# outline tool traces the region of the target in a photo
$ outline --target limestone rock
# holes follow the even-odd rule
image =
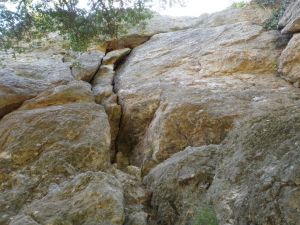
[[[52,185],[47,195],[41,199],[34,201],[23,209],[22,213],[32,218],[39,224],[71,224],[94,225],[122,225],[125,218],[124,212],[123,191],[119,181],[114,176],[99,172],[86,172],[78,175],[69,181],[66,181],[59,185]],[[21,224],[13,220],[18,220],[18,218],[14,218],[10,224]],[[23,225],[28,225],[33,223],[31,222],[25,222],[23,219]]]
[[[279,60],[279,71],[282,75],[283,78],[292,83],[296,86],[294,87],[300,87],[300,72],[299,74],[300,66],[300,34],[295,34],[288,44],[286,48],[282,53]]]
[[[27,109],[25,110],[32,109],[43,108],[45,107],[62,105],[72,103],[94,103],[94,97],[91,91],[91,85],[85,82],[79,81],[73,81],[65,85],[61,85],[45,91],[40,94],[35,98],[28,100],[22,105],[20,109]]]
[[[78,53],[73,56],[76,59],[71,60],[71,67],[73,75],[74,76],[76,80],[83,80],[89,82],[93,77],[96,73],[100,66],[102,58],[104,57],[104,53],[100,51],[95,50],[87,52],[79,53]]]
[[[120,49],[125,48],[134,48],[144,43],[150,39],[155,34],[172,32],[181,30],[185,30],[193,28],[202,27],[214,27],[229,24],[234,24],[234,23],[250,21],[257,24],[261,24],[269,18],[272,14],[271,10],[255,6],[257,5],[252,4],[244,9],[240,9],[230,8],[226,10],[220,12],[209,14],[204,14],[199,17],[175,17],[156,14],[145,23],[142,23],[137,26],[135,26],[128,31],[126,35],[122,37],[118,40],[114,40],[108,41],[108,50]]]
[[[183,151],[176,154],[151,170],[149,174],[144,178],[144,182],[146,185],[148,191],[152,193],[151,203],[151,207],[153,210],[151,219],[155,221],[158,224],[174,224],[172,225],[190,224],[198,210],[201,206],[206,204],[206,192],[213,180],[217,164],[219,159],[218,154],[219,151],[218,146],[210,145],[211,146],[195,147],[189,147]]]
[[[0,103],[0,118],[6,114],[17,108],[26,100],[36,96],[39,93],[50,87],[68,82],[74,79],[68,66],[62,62],[59,56],[54,56],[51,58],[47,53],[27,53],[29,54],[18,55],[16,59],[10,59],[6,58],[3,62],[4,68],[0,69],[0,94],[1,98]]]
[[[0,218],[6,218],[6,220],[20,210],[26,202],[36,198],[40,198],[48,193],[49,186],[53,183],[60,183],[69,178],[83,172],[90,171],[107,170],[110,166],[110,129],[107,116],[103,107],[95,103],[90,86],[84,82],[73,82],[68,85],[59,86],[42,94],[31,100],[24,103],[20,109],[5,116],[0,122],[0,179],[1,181],[0,208],[5,210],[0,212]]]
[[[144,204],[146,200],[146,194],[144,189],[142,185],[141,178],[126,173],[115,169],[111,171],[112,173],[121,184],[122,187],[124,191],[124,195],[125,215],[125,224],[131,225],[135,225],[131,223],[137,221],[145,221],[147,218],[147,213],[145,213],[145,211]]]
[[[156,35],[145,44],[134,49],[123,65],[118,69],[116,77],[116,88],[123,114],[118,139],[118,150],[128,156],[130,163],[143,167],[144,175],[156,164],[188,146],[197,146],[221,143],[234,126],[235,120],[250,113],[260,113],[267,109],[276,108],[278,99],[285,99],[285,104],[291,104],[294,100],[288,93],[292,88],[285,82],[275,76],[278,58],[286,42],[277,31],[264,31],[262,26],[247,22],[207,28],[198,28]]]
[[[129,48],[124,48],[126,49],[121,49],[112,51],[108,53],[107,53],[103,59],[103,65],[114,65],[116,67],[117,64],[121,61],[130,53],[131,49]]]
[[[113,81],[115,73],[113,67],[113,65],[102,65],[92,81],[92,88],[95,99],[98,104],[100,104],[105,100],[111,96],[114,95],[113,90]]]
[[[218,167],[215,178],[209,191],[221,224],[269,224],[288,225],[293,224],[298,225],[300,220],[300,216],[299,212],[300,208],[300,166],[299,162],[300,158],[300,114],[299,105],[284,108],[280,108],[272,112],[268,112],[261,116],[251,116],[242,122],[230,136],[226,145],[222,147],[224,158]]]
[[[287,33],[295,33],[300,31],[300,1],[296,0],[297,1],[292,1],[286,10],[283,16],[279,22],[279,25],[277,25],[281,28],[283,28],[281,32],[284,34]]]

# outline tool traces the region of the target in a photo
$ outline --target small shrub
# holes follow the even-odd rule
[[[192,224],[193,225],[218,225],[218,221],[214,210],[212,207],[203,207],[196,216]]]
[[[292,0],[254,0],[252,1],[261,7],[265,8],[269,8],[273,10],[273,12],[270,18],[266,20],[264,24],[263,25],[265,29],[270,30],[276,30],[278,27],[278,23],[285,11],[285,10],[291,1]]]
[[[272,16],[265,21],[263,25],[264,28],[268,30],[276,30],[278,28],[278,24],[281,17],[283,16],[284,10],[285,9],[281,8],[277,10],[275,10],[272,14]]]
[[[249,4],[245,1],[241,1],[237,2],[234,2],[232,5],[233,8],[240,9],[244,8]]]

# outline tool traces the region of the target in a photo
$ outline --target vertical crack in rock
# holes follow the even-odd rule
[[[121,107],[118,101],[118,96],[115,90],[115,70],[123,61],[126,56],[130,53],[131,49],[127,48],[126,49],[122,49],[109,52],[104,56],[101,62],[99,69],[91,81],[93,93],[94,94],[96,103],[103,105],[107,114],[110,123],[111,131],[111,162],[115,162],[116,151],[117,153],[116,144],[117,136],[119,131],[120,121],[122,113]]]

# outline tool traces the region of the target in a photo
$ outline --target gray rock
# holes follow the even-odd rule
[[[3,216],[8,218],[15,214],[29,201],[33,199],[40,198],[48,193],[49,186],[53,183],[60,183],[65,180],[82,172],[104,170],[110,168],[110,129],[108,119],[103,106],[95,104],[90,85],[84,82],[72,82],[68,85],[62,85],[42,93],[35,98],[23,104],[21,108],[5,116],[0,122],[0,188],[1,192],[0,199],[0,208],[5,210],[0,212],[0,218]]]
[[[74,79],[68,66],[62,62],[59,57],[54,57],[52,58],[46,53],[40,55],[32,53],[30,53],[23,55],[18,55],[16,59],[10,59],[6,58],[2,64],[5,64],[5,68],[0,69],[0,94],[1,98],[0,103],[0,118],[17,108],[26,100],[34,97],[41,92],[52,86],[66,83]]]
[[[199,208],[207,203],[206,196],[206,192],[213,180],[215,173],[215,169],[219,161],[218,153],[219,151],[218,146],[210,145],[212,146],[194,147],[189,147],[183,151],[176,154],[151,170],[148,175],[144,178],[144,182],[148,191],[152,194],[151,203],[151,207],[153,210],[151,219],[153,223],[170,225],[189,224],[191,223]]]
[[[286,10],[282,18],[280,19],[278,27],[283,28],[281,32],[284,34],[289,33],[295,33],[300,31],[300,1],[298,0],[294,0],[296,1],[292,1]]]
[[[299,225],[300,217],[299,211],[300,209],[300,142],[300,113],[299,106],[290,106],[265,113],[265,115],[259,116],[250,116],[239,124],[236,129],[228,138],[226,145],[222,147],[224,158],[219,165],[209,193],[213,202],[221,224],[258,224]]]
[[[131,49],[129,48],[124,48],[126,49],[121,49],[112,51],[106,54],[103,60],[102,64],[105,65],[114,65],[114,67],[121,61],[130,53]]]
[[[103,52],[96,50],[80,53],[75,54],[75,58],[72,62],[71,67],[73,75],[74,76],[76,80],[83,80],[88,82],[91,80],[98,70],[100,66],[102,59],[103,58],[105,54]]]
[[[34,201],[23,209],[23,214],[30,216],[36,221],[41,224],[49,224],[53,225],[58,224],[66,224],[99,225],[122,225],[125,219],[124,210],[123,192],[120,184],[116,178],[105,173],[99,172],[86,172],[78,175],[69,181],[66,181],[50,190],[46,196],[39,200]],[[18,219],[18,216],[9,224],[19,224],[13,221]]]
[[[199,28],[156,35],[148,42],[132,51],[125,63],[117,70],[115,87],[123,113],[118,138],[118,150],[128,157],[131,164],[141,166],[145,175],[155,165],[188,146],[197,146],[213,144],[220,144],[234,125],[236,120],[253,113],[259,114],[267,110],[275,109],[283,104],[296,104],[294,99],[291,95],[299,95],[289,84],[276,76],[277,70],[277,61],[285,43],[278,31],[264,31],[263,27],[249,22],[239,23],[208,28]]]
[[[300,34],[294,34],[293,38],[290,41],[287,46],[282,53],[279,59],[279,71],[283,78],[294,85],[296,87],[300,87],[300,72],[299,74],[300,66]]]

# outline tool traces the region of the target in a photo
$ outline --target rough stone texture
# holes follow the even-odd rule
[[[295,33],[300,31],[300,1],[298,0],[294,0],[296,1],[292,1],[286,10],[283,16],[279,22],[279,25],[277,25],[281,28],[283,28],[281,32],[284,34],[287,33]]]
[[[129,49],[112,52],[108,54],[96,76],[92,77],[97,70],[99,61],[87,53],[80,54],[60,52],[59,47],[24,54],[15,60],[6,58],[0,73],[0,111],[4,116],[0,121],[0,225],[69,225],[73,224],[176,225],[191,224],[199,210],[209,205],[214,208],[222,225],[299,225],[299,187],[300,91],[277,75],[277,62],[281,54],[280,69],[286,78],[296,77],[298,35],[294,37],[286,49],[287,40],[277,31],[265,31],[260,24],[269,16],[267,11],[251,7],[244,9],[232,9],[195,19],[176,19],[179,24],[161,21],[167,28],[153,27],[159,31],[169,32],[153,36],[150,41],[136,48],[118,70],[114,71],[120,60],[116,55],[128,54]],[[74,81],[74,67],[81,59],[85,69],[78,72],[77,79],[91,80],[91,85],[82,81]],[[145,176],[144,181],[147,189],[141,184],[141,176]],[[140,38],[150,38],[141,33]],[[183,31],[170,32],[188,28]]]
[[[118,103],[118,98],[114,91],[114,86],[113,88],[114,82],[115,72],[114,70],[122,60],[124,60],[126,56],[130,53],[131,49],[127,48],[112,51],[106,54],[102,61],[102,64],[99,70],[95,76],[92,81],[92,88],[95,99],[98,104],[102,104],[104,106],[109,119],[111,130],[111,138],[112,142],[111,149],[111,161],[114,161],[116,152],[115,145],[116,139],[118,134],[121,115],[121,107]]]
[[[131,174],[120,171],[120,170],[115,169],[111,172],[121,184],[122,188],[124,190],[124,194],[125,216],[125,224],[131,225],[135,225],[134,222],[139,221],[143,221],[144,223],[147,218],[147,213],[143,212],[145,211],[144,205],[146,201],[146,194],[144,189],[142,185],[141,178],[140,176],[131,175]],[[129,170],[130,169],[126,169],[126,172]],[[139,225],[143,225],[142,223]]]
[[[98,70],[102,60],[105,54],[100,51],[95,50],[87,52],[79,53],[78,53],[73,56],[76,59],[71,60],[71,68],[73,75],[74,76],[76,80],[83,80],[88,82],[91,80]]]
[[[109,52],[110,53],[107,53],[103,59],[102,65],[112,65],[116,66],[121,61],[130,53],[131,49],[129,48],[124,48],[126,49],[121,49]]]
[[[49,189],[48,194],[42,198],[33,202],[22,210],[23,218],[19,216],[13,218],[10,224],[18,225],[26,225],[33,224],[32,221],[26,221],[30,216],[36,223],[34,224],[45,224],[49,225],[62,224],[102,225],[122,225],[125,219],[124,210],[123,190],[121,184],[114,176],[99,172],[88,172],[77,175],[70,181],[66,181],[59,185],[52,185]]]
[[[266,20],[269,18],[272,13],[271,10],[261,8],[254,5],[252,5],[244,9],[238,9],[230,8],[221,12],[210,14],[205,14],[199,17],[173,17],[169,16],[155,15],[149,20],[145,24],[143,23],[130,29],[127,34],[123,37],[121,37],[118,41],[114,40],[109,41],[107,47],[110,51],[111,49],[128,48],[134,48],[142,44],[150,39],[153,35],[157,34],[189,29],[189,28],[218,26],[240,22],[250,21],[258,24],[262,24]]]
[[[285,42],[277,31],[266,31],[259,25],[247,22],[208,28],[201,28],[156,35],[147,43],[133,50],[126,63],[121,66],[117,73],[116,86],[123,113],[118,140],[118,150],[128,156],[131,163],[142,166],[146,173],[156,164],[188,146],[196,146],[221,143],[233,126],[234,120],[251,112],[258,112],[278,106],[278,98],[282,99],[286,104],[293,102],[288,91],[293,88],[279,78],[275,77],[277,61]]]
[[[59,46],[52,46],[50,40],[46,41],[44,40],[51,48],[46,50],[36,49],[21,54],[17,54],[16,58],[8,57],[11,55],[4,55],[0,53],[1,62],[0,65],[0,118],[19,107],[25,100],[35,97],[36,95],[49,88],[62,84],[64,84],[75,79],[79,80],[90,81],[99,68],[102,59],[104,55],[102,51],[93,50],[89,52],[81,53],[71,53],[61,48],[60,44],[56,44]]]
[[[262,116],[249,118],[243,121],[230,136],[226,144],[223,148],[223,154],[224,158],[219,166],[211,187],[209,191],[220,220],[220,224],[260,224],[269,225],[273,224],[284,225],[299,225],[300,217],[300,162],[300,114],[299,105],[294,105],[286,108],[282,108],[269,112]]]
[[[43,196],[48,192],[48,188],[51,183],[59,183],[70,177],[82,172],[89,171],[97,171],[101,169],[107,169],[110,164],[110,131],[108,119],[103,107],[99,105],[95,104],[89,85],[83,82],[74,82],[69,85],[60,86],[41,94],[35,98],[29,101],[24,103],[20,109],[5,116],[0,122],[0,188],[1,192],[0,197],[0,208],[5,210],[0,213],[1,222],[6,220],[21,209],[24,204],[34,198],[39,198]]]
[[[206,193],[213,180],[217,163],[219,159],[218,154],[219,151],[218,146],[210,145],[209,146],[199,147],[189,147],[183,151],[176,154],[167,160],[157,166],[144,178],[144,182],[148,191],[152,193],[151,206],[153,212],[151,220],[153,224],[175,225],[178,224],[189,224],[192,222],[195,215],[200,207],[207,204],[206,199]]]
[[[279,71],[284,79],[294,84],[295,87],[300,87],[300,38],[300,34],[295,34],[288,44],[284,51],[282,53],[279,60]]]
[[[61,61],[61,56],[54,55],[52,56],[46,53],[36,52],[18,55],[16,59],[10,58],[6,58],[2,60],[3,67],[0,70],[0,94],[1,98],[0,103],[0,118],[6,114],[19,107],[24,101],[33,97],[42,91],[52,86],[68,82],[74,79],[68,66]]]

